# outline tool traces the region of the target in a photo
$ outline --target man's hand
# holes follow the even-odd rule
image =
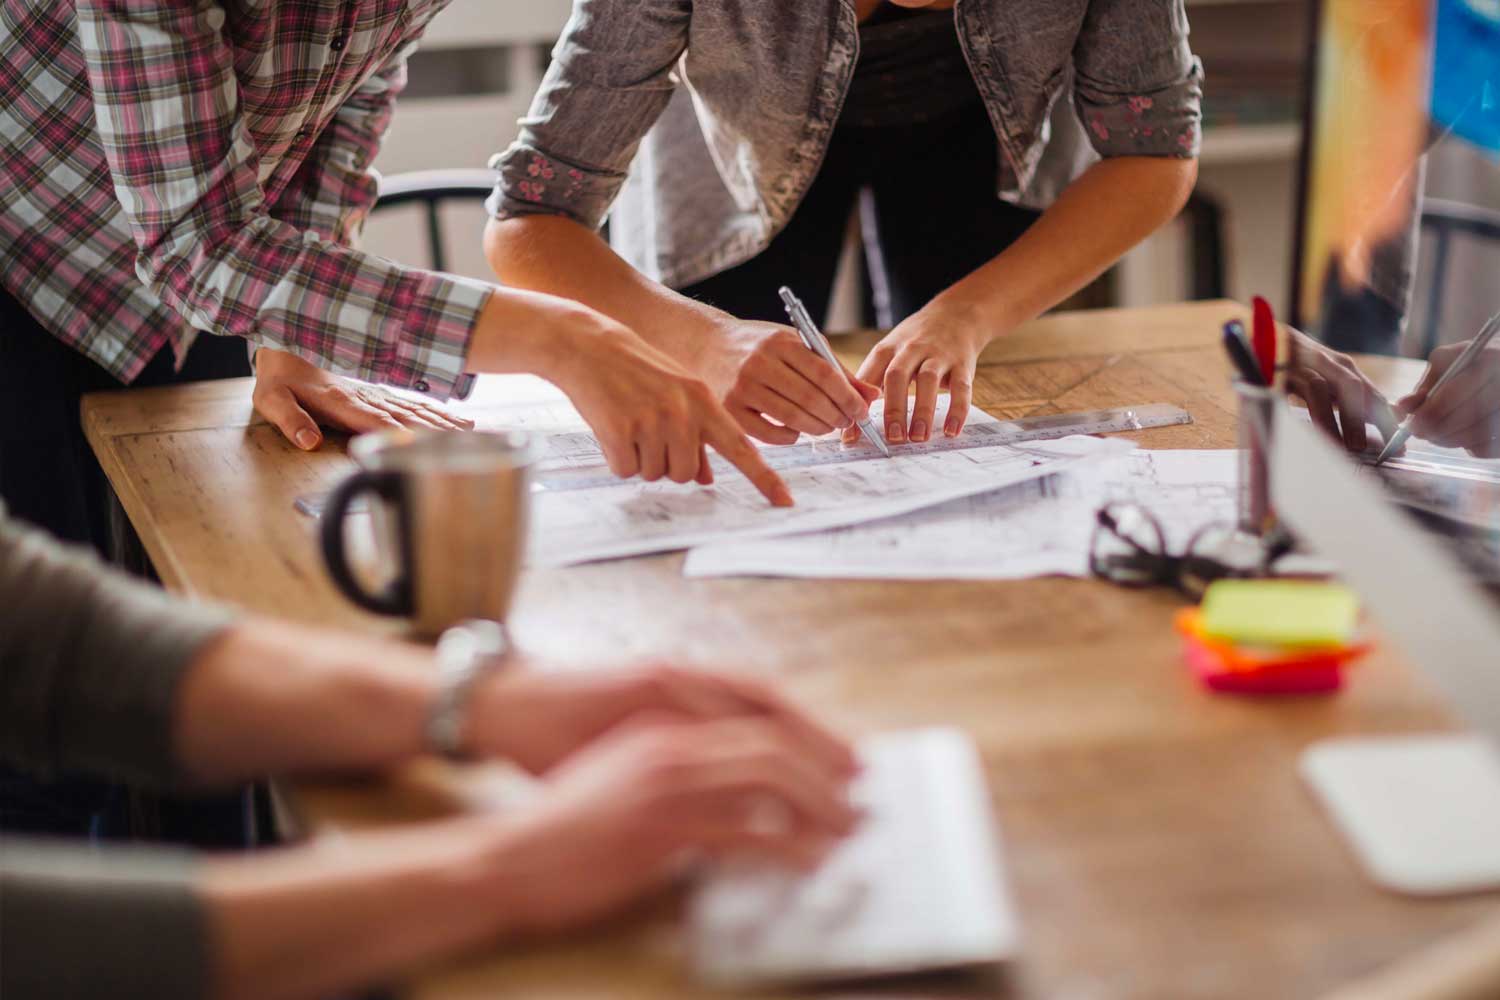
[[[302,450],[315,450],[323,440],[319,424],[343,431],[360,432],[402,427],[417,429],[464,430],[473,428],[473,422],[427,403],[404,397],[384,389],[331,374],[289,353],[261,347],[255,356],[256,383],[252,399],[256,411],[279,429],[286,438]]]
[[[794,443],[801,433],[819,435],[850,426],[868,413],[870,403],[879,396],[878,388],[860,381],[840,367],[831,366],[805,344],[793,328],[765,322],[745,321],[729,318],[718,327],[717,335],[704,340],[704,369],[707,379],[719,392],[727,409],[747,434],[772,444]]]
[[[644,718],[681,723],[734,719],[757,719],[773,725],[807,757],[834,771],[852,770],[853,754],[847,744],[761,682],[731,675],[664,666],[651,666],[625,670],[578,671],[517,669],[501,672],[477,691],[465,741],[475,754],[507,758],[534,773],[543,773],[623,722]]]
[[[1464,448],[1477,457],[1486,458],[1500,457],[1500,341],[1492,340],[1469,364],[1436,393],[1432,388],[1467,346],[1467,342],[1443,346],[1435,350],[1429,358],[1427,368],[1415,389],[1395,403],[1396,413],[1403,418],[1415,412],[1411,431],[1417,436],[1446,447]]]
[[[1396,414],[1384,396],[1359,369],[1348,355],[1333,351],[1300,332],[1291,330],[1289,360],[1286,376],[1286,391],[1306,402],[1312,421],[1331,437],[1342,442],[1349,451],[1357,453],[1365,451],[1369,444],[1366,423],[1372,422],[1378,427],[1384,440],[1389,441],[1398,424]]]
[[[972,389],[978,356],[994,334],[984,326],[977,312],[947,307],[936,300],[901,323],[876,345],[859,369],[858,378],[883,385],[885,436],[892,443],[928,441],[932,435],[939,389],[949,389],[950,403],[943,431],[949,438],[957,436],[965,425],[972,399]],[[907,428],[908,387],[915,382],[916,396]],[[846,442],[858,438],[857,428],[845,434]]]
[[[813,755],[798,734],[775,722],[751,718],[676,725],[625,726],[571,759],[550,778],[547,787],[502,837],[495,856],[497,895],[507,899],[507,931],[525,935],[551,932],[583,924],[615,911],[640,895],[666,883],[692,859],[747,856],[802,868],[816,864],[836,840],[851,831],[859,818],[846,797],[851,771]]]

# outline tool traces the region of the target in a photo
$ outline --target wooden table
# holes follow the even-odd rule
[[[1388,650],[1371,658],[1340,697],[1268,702],[1209,696],[1187,678],[1169,621],[1179,602],[1171,593],[1128,591],[1082,580],[917,583],[683,579],[678,554],[525,574],[512,623],[520,642],[536,652],[573,661],[651,656],[734,666],[775,676],[795,695],[853,733],[938,723],[961,725],[981,742],[1025,932],[1024,956],[1004,982],[927,980],[839,995],[1078,997],[1312,997],[1499,910],[1495,896],[1418,902],[1383,893],[1366,881],[1295,773],[1298,752],[1311,741],[1333,735],[1446,728],[1453,724],[1431,689]],[[176,591],[307,621],[390,630],[339,598],[322,570],[308,521],[291,511],[294,496],[330,485],[351,466],[339,447],[302,455],[252,415],[248,381],[90,397],[84,405],[88,435],[165,583]],[[976,382],[976,403],[1002,417],[1149,402],[1182,404],[1195,422],[1134,435],[1150,448],[1231,447],[1236,420],[1216,331],[1240,306],[1224,302],[1057,315],[1030,324],[986,351]],[[480,955],[418,977],[411,992],[420,998],[521,997],[619,998],[693,996],[670,903],[553,945]],[[430,763],[361,787],[296,787],[294,797],[312,827],[390,823],[462,802],[485,782]],[[874,341],[862,334],[838,344],[854,360]],[[1414,381],[1413,367],[1397,365],[1380,373],[1390,383]]]

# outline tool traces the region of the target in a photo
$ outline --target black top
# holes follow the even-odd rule
[[[940,120],[981,101],[960,44],[953,11],[909,9],[887,3],[880,5],[860,27],[860,55],[839,123],[860,127],[876,127],[916,124]]]

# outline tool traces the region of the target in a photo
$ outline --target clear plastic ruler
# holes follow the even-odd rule
[[[1192,423],[1188,411],[1167,403],[1152,404],[1024,418],[970,423],[958,438],[937,437],[926,442],[903,444],[894,450],[896,455],[911,455],[983,448],[1079,435],[1105,434]],[[585,431],[551,435],[546,439],[547,453],[536,468],[537,487],[549,491],[585,489],[619,484],[621,480],[609,473],[594,437]],[[865,440],[846,446],[833,436],[777,447],[763,448],[761,453],[769,466],[778,471],[802,467],[881,459],[881,453]],[[709,459],[716,473],[727,473],[733,468],[716,454]]]

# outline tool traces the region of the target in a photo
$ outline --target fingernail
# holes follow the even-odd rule
[[[315,449],[319,442],[319,435],[314,431],[307,429],[302,429],[295,434],[295,442],[297,446],[303,450],[309,451]]]
[[[912,422],[911,433],[911,441],[921,442],[927,440],[928,434],[928,427],[925,421],[917,420]]]
[[[888,422],[887,427],[887,440],[893,442],[900,442],[904,440],[904,434],[902,424],[898,421],[893,420]]]
[[[777,490],[773,503],[777,506],[782,507],[789,507],[794,506],[794,500],[788,488],[782,487]]]
[[[947,436],[952,437],[956,437],[960,432],[960,427],[956,419],[950,418],[945,423],[944,431]]]

